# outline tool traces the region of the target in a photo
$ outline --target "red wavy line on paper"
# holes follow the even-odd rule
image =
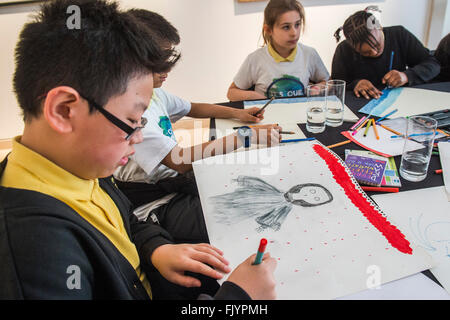
[[[322,146],[317,144],[316,143],[313,147],[316,153],[324,160],[331,171],[335,180],[344,190],[351,201],[363,214],[374,227],[379,230],[391,245],[402,253],[412,254],[412,249],[409,242],[398,228],[393,225],[375,209],[365,197],[361,193],[357,191],[350,177],[341,163]]]

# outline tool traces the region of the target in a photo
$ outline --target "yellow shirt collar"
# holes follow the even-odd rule
[[[129,238],[124,226],[119,210],[114,202],[106,192],[100,187],[98,179],[88,180],[82,179],[65,170],[49,160],[20,143],[21,136],[13,138],[12,151],[8,157],[8,162],[3,174],[0,179],[0,186],[37,191],[54,197],[68,205],[110,240],[133,267],[150,297],[152,296],[150,285],[145,273],[141,271],[139,255],[134,244]]]
[[[75,200],[88,201],[91,199],[94,186],[98,184],[98,179],[92,180],[88,180],[82,179],[70,173],[56,164],[20,143],[20,136],[13,138],[12,145],[12,151],[8,158],[8,166],[12,166],[29,173],[22,176],[20,182],[14,182],[14,184],[19,184],[27,187],[27,189],[38,190],[43,193],[49,194],[53,193],[54,189],[61,187],[67,196]]]
[[[271,45],[269,42],[268,47],[268,51],[269,53],[274,59],[277,63],[282,62],[293,62],[295,59],[297,52],[297,45],[294,49],[290,54],[289,56],[285,58],[279,55],[276,51]]]

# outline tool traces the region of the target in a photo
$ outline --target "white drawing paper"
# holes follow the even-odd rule
[[[396,117],[403,117],[415,115],[447,109],[450,107],[450,93],[424,89],[401,87],[402,88],[389,89],[389,97],[379,99],[379,101],[373,99],[368,103],[372,108],[377,110],[372,114],[380,117],[388,113],[395,108],[399,110],[391,116]],[[359,112],[369,113],[370,109],[365,106]]]
[[[447,199],[443,186],[416,190],[407,191],[394,194],[386,194],[374,195],[373,198],[383,210],[387,216],[397,223],[398,227],[408,233],[411,240],[426,250],[438,264],[430,270],[447,291],[450,293],[450,203]]]
[[[406,253],[395,247],[381,230],[369,221],[368,212],[373,210],[382,221],[382,215],[350,176],[350,172],[336,155],[316,141],[307,141],[283,146],[224,155],[197,161],[193,165],[209,236],[211,243],[222,250],[233,268],[256,252],[260,239],[264,237],[268,240],[267,250],[277,261],[276,275],[278,299],[332,299],[363,290],[370,286],[370,267],[377,266],[381,271],[381,284],[430,268],[432,264],[431,257],[421,248],[400,237],[412,251]],[[324,151],[340,166],[333,174],[324,158],[316,152],[317,148]],[[362,213],[346,193],[357,195],[371,208]],[[344,185],[335,180],[334,174],[346,176],[350,184]],[[226,201],[228,197],[231,209],[227,217]],[[237,209],[232,206],[242,206]]]

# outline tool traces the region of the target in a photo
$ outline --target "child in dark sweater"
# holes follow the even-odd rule
[[[368,99],[373,98],[378,98],[382,95],[381,89],[387,86],[396,87],[407,85],[412,86],[428,82],[439,74],[440,66],[435,57],[421,43],[413,34],[401,26],[395,26],[382,28],[375,16],[366,9],[355,13],[346,20],[343,26],[336,31],[335,36],[339,42],[341,30],[347,38],[339,44],[333,57],[331,78],[345,80],[349,89],[353,90],[357,97],[363,96]]]

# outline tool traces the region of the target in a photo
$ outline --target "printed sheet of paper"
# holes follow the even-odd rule
[[[449,202],[450,200],[450,142],[439,142],[438,145],[440,160],[442,166],[444,183],[445,187],[445,191]]]
[[[426,250],[438,264],[430,270],[433,274],[450,294],[450,204],[446,196],[444,187],[437,187],[408,191],[392,194],[386,194],[374,195],[373,198],[388,217],[402,230],[409,235],[409,239]]]
[[[431,90],[403,87],[400,88],[388,89],[383,90],[383,95],[378,99],[373,99],[358,111],[367,114],[372,113],[372,115],[380,117],[390,112],[391,110],[398,109],[396,113],[391,116],[396,117],[403,117],[442,110],[450,107],[450,93]]]
[[[211,244],[221,249],[233,268],[256,252],[260,239],[264,237],[268,240],[267,250],[277,261],[275,276],[277,283],[277,294],[279,299],[332,299],[363,290],[371,286],[370,271],[373,267],[381,272],[380,282],[385,283],[432,267],[431,257],[421,248],[416,246],[403,236],[402,231],[390,223],[361,189],[342,160],[331,151],[316,141],[307,141],[283,146],[242,152],[213,157],[194,162],[193,166]]]

